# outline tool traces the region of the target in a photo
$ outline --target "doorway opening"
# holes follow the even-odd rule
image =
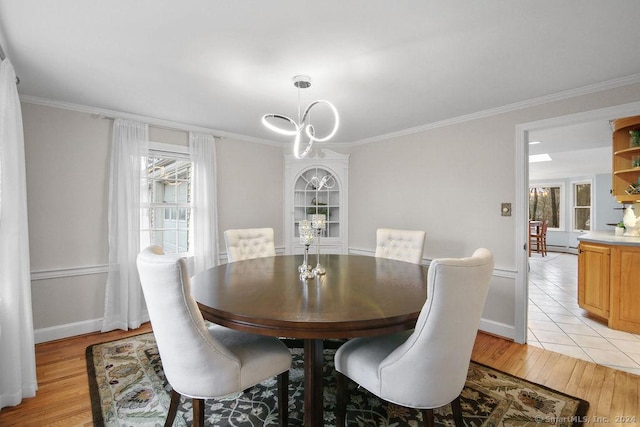
[[[519,343],[527,343],[528,309],[529,259],[528,255],[529,233],[529,177],[530,171],[529,160],[531,136],[556,128],[565,128],[598,121],[608,121],[617,118],[631,116],[640,114],[640,102],[627,104],[526,123],[516,126],[516,204],[515,208],[516,224],[516,247],[518,251],[516,258],[517,267],[515,300],[515,327],[514,340]],[[570,236],[569,239],[576,239],[580,233],[576,231],[575,236]],[[574,163],[580,159],[573,159]],[[570,242],[567,247],[571,246]]]

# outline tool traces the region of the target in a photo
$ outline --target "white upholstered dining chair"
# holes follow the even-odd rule
[[[418,230],[406,230],[383,228],[379,228],[376,233],[376,245],[375,256],[378,257],[404,261],[419,264],[421,263],[426,235],[426,232]]]
[[[164,254],[162,248],[153,246],[143,250],[137,257],[137,265],[142,287],[164,372],[169,383],[173,389],[169,411],[165,426],[171,426],[176,415],[181,394],[193,399],[193,426],[204,426],[204,400],[242,391],[274,376],[278,376],[278,397],[280,426],[288,425],[288,374],[291,363],[291,354],[287,347],[276,338],[251,334],[233,330],[217,325],[207,326],[190,291],[190,281],[184,260],[178,256]]]
[[[264,257],[276,256],[273,228],[251,228],[249,229],[230,229],[225,231],[224,235],[227,253],[228,262]]]
[[[461,426],[463,422],[459,396],[465,384],[472,351],[485,301],[494,264],[491,251],[480,247],[470,257],[458,259],[446,258],[433,260],[429,266],[427,280],[427,299],[420,313],[414,330],[400,333],[349,340],[338,349],[335,355],[335,367],[338,373],[337,400],[336,407],[337,427],[345,426],[347,395],[347,377],[383,400],[407,407],[422,409],[425,425],[434,425],[433,409],[451,403],[456,425]]]

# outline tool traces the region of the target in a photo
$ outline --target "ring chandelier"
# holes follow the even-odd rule
[[[298,75],[293,77],[293,83],[298,89],[298,122],[286,116],[278,114],[265,114],[262,118],[263,125],[274,132],[287,136],[295,136],[293,151],[294,156],[298,159],[304,158],[310,151],[314,141],[321,142],[327,141],[335,135],[338,129],[339,123],[339,117],[338,112],[334,105],[330,102],[325,100],[317,100],[310,103],[301,116],[300,101],[300,90],[310,87],[311,83],[310,77],[303,75]],[[311,121],[311,110],[314,106],[323,104],[330,108],[335,120],[332,130],[325,137],[318,137]],[[287,127],[284,128],[271,122],[274,118],[287,123]],[[300,148],[303,138],[307,140],[305,149],[300,153]]]

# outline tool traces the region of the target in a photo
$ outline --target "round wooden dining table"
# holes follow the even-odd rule
[[[205,319],[233,329],[262,335],[302,339],[304,343],[304,425],[308,426],[323,426],[323,385],[322,378],[324,339],[361,337],[390,333],[413,328],[420,311],[426,300],[426,287],[427,267],[411,263],[360,255],[321,255],[320,260],[327,273],[312,279],[301,280],[297,268],[303,261],[302,255],[286,255],[233,262],[214,267],[197,274],[191,279],[192,293]]]

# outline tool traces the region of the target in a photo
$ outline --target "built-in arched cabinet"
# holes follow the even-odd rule
[[[304,248],[299,240],[298,225],[300,221],[306,219],[310,220],[312,215],[317,213],[326,215],[326,229],[320,239],[320,253],[347,253],[348,247],[348,194],[349,156],[326,150],[318,150],[313,152],[314,156],[309,156],[303,159],[297,159],[291,155],[285,156],[285,216],[284,220],[285,238],[285,253],[290,254],[297,254],[302,253]],[[310,251],[315,252],[315,242]]]

